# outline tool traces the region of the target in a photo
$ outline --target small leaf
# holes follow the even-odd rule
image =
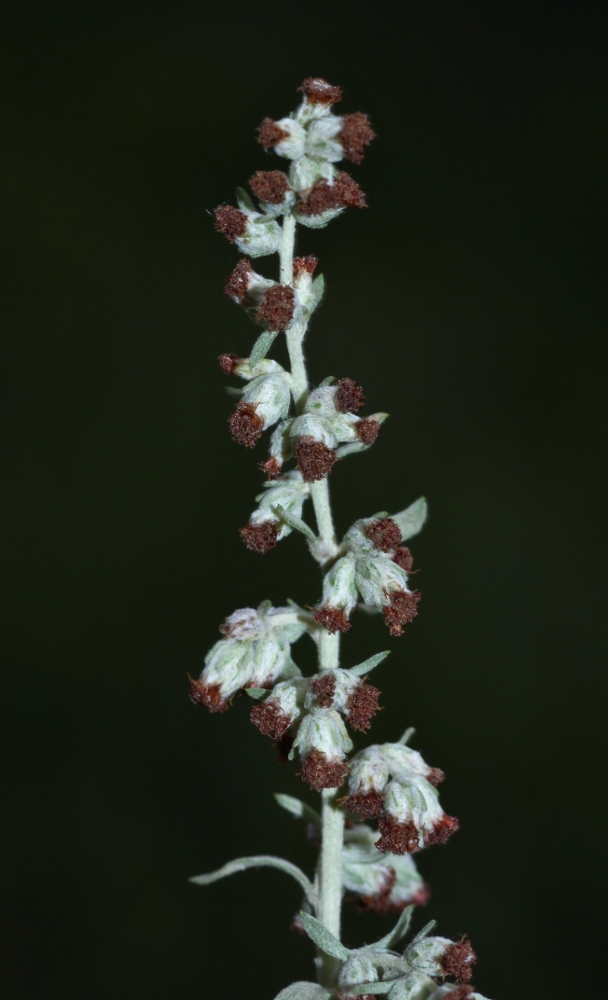
[[[416,944],[429,934],[433,930],[437,924],[437,920],[431,920],[423,927],[413,939],[408,947],[411,947]]]
[[[275,1000],[328,1000],[336,995],[333,990],[311,982],[300,981],[290,985],[284,989],[276,996]]]
[[[258,607],[257,612],[260,617],[264,617],[268,613],[272,607],[272,602],[267,599],[262,601]]]
[[[336,380],[337,379],[333,376],[328,376],[328,377],[324,379],[319,383],[319,387],[324,387],[332,385]]]
[[[422,528],[426,520],[428,510],[425,498],[421,497],[407,508],[397,514],[392,515],[392,520],[396,522],[401,532],[404,541],[416,535]]]
[[[363,984],[348,987],[348,991],[349,995],[356,995],[369,994],[378,995],[388,993],[393,987],[395,983],[395,979],[390,981],[387,981]]]
[[[392,931],[373,945],[373,950],[390,950],[402,939],[409,929],[414,907],[411,905],[404,909]]]
[[[312,884],[303,872],[295,865],[283,859],[272,856],[259,855],[245,858],[235,859],[214,872],[190,878],[189,881],[195,884],[205,886],[233,874],[250,868],[261,867],[272,867],[292,876],[298,883],[303,890],[306,897],[311,904],[315,905],[316,898]]]
[[[381,511],[371,515],[375,519],[383,519],[389,517],[389,513],[386,511]]]
[[[410,739],[412,738],[416,731],[414,727],[409,727],[403,734],[397,742],[404,745],[408,744]]]
[[[236,198],[239,209],[243,211],[250,211],[254,212],[257,211],[254,203],[247,191],[241,187],[236,187]]]
[[[365,444],[361,441],[357,441],[339,446],[336,450],[337,459],[342,459],[352,454],[356,454],[366,450],[371,446]]]
[[[248,696],[255,700],[259,700],[263,697],[268,694],[268,689],[264,688],[247,687],[243,690],[245,690]]]
[[[277,331],[265,331],[259,335],[252,348],[249,362],[251,370],[265,358],[269,350],[277,335]]]
[[[363,676],[367,674],[383,661],[390,653],[390,649],[374,655],[355,667],[349,668],[349,673],[358,676]]]
[[[313,280],[306,304],[307,312],[311,313],[316,309],[323,296],[325,287],[324,275],[320,274]]]
[[[344,961],[349,958],[350,953],[326,927],[321,921],[301,910],[300,914],[303,926],[305,931],[311,940],[326,954],[330,956]]]
[[[284,809],[296,818],[308,821],[315,825],[316,827],[321,828],[322,822],[320,815],[314,809],[304,802],[294,797],[280,793],[276,793],[274,797],[278,805]]]
[[[312,530],[302,519],[291,513],[281,506],[277,505],[272,508],[279,518],[287,524],[291,528],[300,532],[306,537],[309,542],[316,542],[316,536]]]

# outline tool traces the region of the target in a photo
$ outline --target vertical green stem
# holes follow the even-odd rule
[[[317,917],[340,940],[342,888],[342,859],[344,824],[344,814],[337,803],[338,789],[325,789],[322,793],[322,840],[317,869],[317,884],[318,896]],[[309,387],[302,345],[307,323],[292,325],[286,336],[291,368],[293,392],[297,410],[301,412],[308,396]],[[312,484],[311,493],[319,535],[328,560],[335,555],[337,548],[327,478]],[[293,265],[296,221],[292,215],[285,215],[283,223],[283,233],[280,250],[280,280],[282,284],[293,285]],[[330,634],[322,630],[318,645],[320,670],[332,669],[339,665],[339,633]],[[319,957],[319,980],[327,986],[334,985],[340,962],[322,953]]]

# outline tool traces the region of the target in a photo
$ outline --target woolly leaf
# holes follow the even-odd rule
[[[241,187],[236,187],[236,198],[238,206],[241,211],[257,212],[256,207],[252,199],[246,190]]]
[[[302,911],[300,913],[303,926],[306,933],[313,942],[326,954],[330,956],[344,961],[348,959],[350,953],[326,927],[316,918]]]
[[[399,513],[392,515],[392,520],[396,522],[401,532],[404,541],[414,536],[422,529],[427,517],[427,505],[425,497],[421,497],[407,508]]]
[[[377,982],[348,987],[348,991],[349,995],[356,995],[369,994],[378,995],[388,993],[393,987],[395,983],[395,979],[390,981]]]
[[[435,927],[438,921],[435,920],[431,920],[423,927],[413,939],[410,943],[409,947],[410,947],[416,944],[429,934]]]
[[[265,331],[259,335],[255,342],[252,349],[249,361],[250,368],[254,368],[258,364],[265,358],[269,350],[277,335],[277,331]]]
[[[390,651],[384,651],[374,655],[355,667],[349,668],[349,673],[358,676],[363,676],[367,674],[383,661],[390,653]]]
[[[276,996],[275,1000],[328,1000],[336,995],[333,990],[311,982],[300,981],[290,985],[284,989]]]
[[[294,797],[280,793],[276,793],[274,797],[278,805],[295,817],[313,823],[316,827],[321,828],[322,823],[320,815],[309,805]]]
[[[409,928],[414,908],[411,904],[401,914],[393,930],[373,945],[374,950],[390,950],[404,937]]]
[[[273,510],[281,520],[293,529],[303,534],[309,542],[316,542],[316,536],[310,527],[300,518],[288,511],[280,505],[275,505]]]
[[[295,865],[283,859],[272,856],[259,855],[237,859],[228,863],[214,872],[193,877],[189,881],[197,885],[205,886],[233,874],[250,868],[265,867],[270,867],[278,869],[291,876],[298,882],[309,902],[314,903],[315,895],[312,884],[303,872]]]
[[[325,284],[323,275],[319,274],[312,283],[310,294],[310,297],[307,304],[309,311],[312,312],[317,306],[321,300],[324,293]]]

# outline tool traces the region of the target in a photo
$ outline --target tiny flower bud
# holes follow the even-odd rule
[[[379,974],[376,966],[373,962],[370,957],[364,954],[355,954],[346,960],[340,970],[338,982],[338,995],[344,998],[352,995],[349,991],[349,987],[353,987],[363,983],[374,983],[379,981]]]
[[[307,78],[298,89],[309,103],[330,106],[342,100],[342,89],[338,86],[332,86],[328,82],[321,78]]]
[[[331,633],[348,631],[350,627],[349,616],[357,602],[357,593],[355,585],[355,561],[350,554],[337,560],[334,565],[325,576],[323,584],[323,604],[315,611],[314,619],[317,623],[324,626]]]
[[[271,694],[262,704],[254,706],[251,712],[251,720],[261,733],[268,736],[276,742],[280,741],[285,735],[288,729],[300,718],[309,683],[308,679],[296,677],[288,681],[284,681],[275,685]]]
[[[242,393],[242,399],[229,419],[230,432],[234,440],[248,448],[252,448],[261,436],[264,430],[287,415],[291,401],[290,378],[282,369],[252,379]]]
[[[369,521],[364,528],[365,533],[378,549],[384,552],[388,552],[398,546],[402,539],[401,531],[396,523],[391,518],[387,517]]]
[[[365,195],[354,180],[344,172],[338,172],[332,183],[325,179],[318,180],[304,199],[299,202],[298,211],[301,221],[308,220],[309,224],[314,216],[320,217],[318,225],[325,224],[347,207],[366,208]]]
[[[268,118],[264,119],[258,129],[258,140],[265,149],[273,148],[278,155],[291,159],[297,160],[304,155],[306,133],[302,124],[294,119],[285,117],[277,121]]]
[[[231,242],[235,242],[237,237],[241,237],[245,234],[247,225],[247,215],[243,212],[229,205],[222,205],[215,209],[215,227],[216,231],[225,236]]]
[[[281,473],[282,466],[279,464],[276,458],[268,458],[266,461],[259,463],[259,467],[267,476],[269,481],[275,480]]]
[[[376,441],[380,431],[380,423],[372,419],[367,419],[367,418],[358,422],[355,426],[355,430],[363,444],[369,447]]]
[[[286,197],[291,190],[287,176],[281,171],[276,170],[272,171],[257,171],[249,181],[249,186],[258,199],[271,205],[283,205],[286,201]]]
[[[226,618],[219,630],[222,635],[227,638],[242,640],[257,638],[263,634],[264,628],[264,623],[255,609],[251,608],[244,608],[236,611]]]
[[[331,471],[337,459],[335,450],[309,436],[304,436],[297,439],[294,449],[298,468],[306,482],[314,482],[325,478]]]
[[[339,715],[334,709],[311,709],[301,721],[294,744],[294,752],[296,748],[302,761],[302,777],[314,790],[319,791],[325,788],[339,787],[348,772],[348,763],[345,759],[345,755],[353,746]]]
[[[305,257],[295,257],[293,264],[293,276],[295,282],[302,274],[313,275],[318,263],[318,258],[311,256]]]
[[[218,361],[223,372],[228,375],[236,374],[236,370],[239,363],[243,361],[239,356],[230,353],[226,353],[219,356]]]
[[[257,131],[257,137],[258,141],[265,149],[269,149],[277,145],[278,143],[287,138],[289,133],[270,118],[267,117],[263,119]]]
[[[215,209],[215,228],[239,249],[253,257],[263,256],[277,252],[281,241],[281,228],[276,221],[254,211],[237,209],[229,205],[223,205]]]
[[[353,162],[357,164],[361,163],[364,157],[365,146],[369,145],[376,135],[370,125],[368,115],[357,112],[342,117],[339,138],[345,156]]]
[[[256,314],[258,321],[266,324],[271,331],[284,331],[292,320],[296,304],[295,292],[291,287],[278,284],[274,284],[263,295]]]
[[[363,389],[359,386],[350,378],[345,378],[338,381],[334,402],[336,407],[341,413],[352,412],[356,412],[363,404],[365,398]]]
[[[246,307],[254,306],[260,302],[265,291],[274,287],[275,283],[269,279],[265,279],[254,270],[248,258],[242,258],[237,264],[224,286],[224,292],[236,302]]]

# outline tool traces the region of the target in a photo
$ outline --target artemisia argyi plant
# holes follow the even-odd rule
[[[266,117],[258,128],[258,142],[288,162],[289,170],[258,170],[247,183],[254,198],[239,188],[236,207],[225,204],[215,210],[215,228],[243,254],[227,281],[225,291],[261,329],[247,359],[226,353],[219,358],[222,371],[245,382],[228,424],[231,436],[249,449],[271,428],[268,457],[260,466],[268,478],[240,535],[249,550],[265,554],[294,531],[302,536],[323,574],[322,597],[316,607],[272,606],[269,601],[231,613],[220,628],[222,636],[207,655],[201,676],[191,684],[191,699],[213,712],[226,711],[239,691],[252,698],[251,722],[290,760],[297,760],[298,776],[322,797],[319,813],[293,796],[277,795],[278,804],[317,829],[320,856],[312,879],[291,862],[270,856],[245,857],[192,881],[202,886],[249,867],[272,866],[294,877],[303,895],[300,925],[316,947],[317,982],[298,982],[286,987],[275,1000],[324,1000],[388,994],[390,1000],[483,1000],[470,984],[475,955],[466,936],[457,942],[433,935],[433,921],[404,945],[414,908],[425,903],[429,894],[412,857],[420,850],[446,841],[458,828],[458,820],[444,813],[436,790],[444,775],[410,747],[411,729],[394,743],[371,745],[349,757],[353,747],[348,729],[366,733],[378,708],[380,691],[366,679],[388,653],[384,652],[351,666],[340,665],[340,634],[350,631],[357,606],[380,612],[392,636],[399,636],[416,615],[420,594],[410,586],[413,558],[405,543],[422,528],[427,513],[424,498],[395,515],[382,512],[357,520],[340,540],[335,534],[327,479],[335,464],[374,445],[386,414],[360,415],[364,392],[347,374],[310,387],[302,345],[311,317],[323,294],[323,276],[314,277],[318,259],[294,256],[296,227],[322,228],[348,208],[365,208],[366,197],[354,179],[335,165],[344,158],[359,163],[374,134],[366,114],[335,115],[332,108],[342,97],[340,88],[311,77],[300,88],[304,98],[295,113],[276,121]],[[400,913],[395,929],[374,944],[351,949],[340,942],[340,915],[345,894],[363,909]],[[314,676],[303,676],[292,655],[292,646],[305,635],[315,643],[319,666]],[[279,256],[279,281],[258,274],[250,258]],[[286,338],[290,370],[267,356],[278,335]],[[302,518],[305,505],[313,509],[316,528]]]

